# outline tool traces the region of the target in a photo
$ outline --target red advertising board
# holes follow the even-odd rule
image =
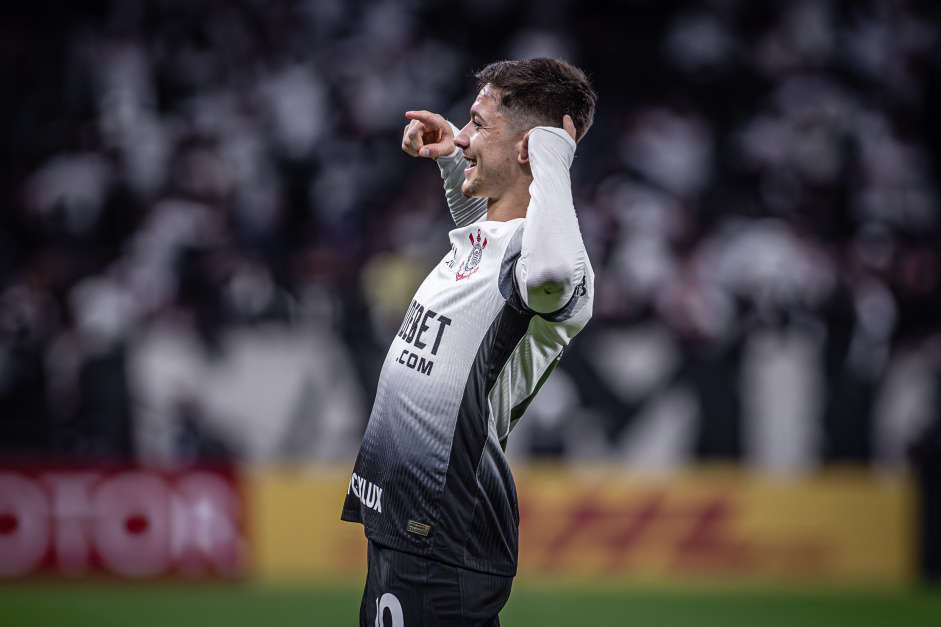
[[[197,578],[229,578],[243,576],[246,566],[243,496],[234,468],[191,468],[184,470],[158,470],[126,466],[57,467],[48,465],[23,464],[16,466],[0,466],[0,578],[12,579],[34,576],[112,576],[132,578],[176,577]]]

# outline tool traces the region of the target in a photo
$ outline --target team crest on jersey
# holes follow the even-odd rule
[[[455,276],[457,280],[468,278],[479,269],[479,265],[481,261],[484,250],[487,245],[487,239],[484,237],[481,244],[481,232],[479,228],[475,241],[473,234],[469,234],[469,238],[472,244],[472,249],[467,260],[461,263]]]

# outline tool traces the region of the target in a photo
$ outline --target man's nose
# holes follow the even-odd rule
[[[464,126],[454,139],[456,145],[462,148],[466,148],[469,144],[468,138],[465,132],[468,126]]]

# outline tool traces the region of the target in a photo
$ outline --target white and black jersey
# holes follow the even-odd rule
[[[518,511],[514,482],[503,450],[510,431],[549,374],[569,341],[590,320],[593,296],[593,274],[585,253],[572,202],[568,171],[576,144],[560,129],[540,127],[530,134],[530,160],[534,177],[527,217],[503,222],[471,220],[485,217],[486,200],[460,197],[464,161],[458,152],[439,160],[449,204],[459,227],[450,232],[450,251],[420,286],[386,357],[380,377],[376,398],[347,492],[342,519],[364,524],[367,538],[379,544],[465,568],[500,575],[515,575],[518,543]],[[546,295],[531,287],[548,276],[568,287],[561,293]]]

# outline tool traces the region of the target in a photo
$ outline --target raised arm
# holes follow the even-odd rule
[[[408,111],[405,116],[412,120],[406,127],[403,135],[402,148],[405,152],[414,157],[425,157],[434,159],[438,164],[444,184],[445,193],[451,215],[457,226],[464,226],[478,221],[484,218],[487,212],[487,198],[465,198],[461,192],[461,188],[465,179],[464,174],[465,161],[460,150],[454,143],[454,138],[459,130],[448,122],[443,116],[426,111]]]
[[[522,241],[522,251],[516,267],[516,277],[521,296],[529,308],[540,313],[551,313],[565,307],[586,275],[587,257],[573,204],[569,171],[575,152],[575,128],[570,117],[565,115],[562,129],[550,127],[535,127],[526,137],[521,148],[520,159],[529,162],[533,176]]]

